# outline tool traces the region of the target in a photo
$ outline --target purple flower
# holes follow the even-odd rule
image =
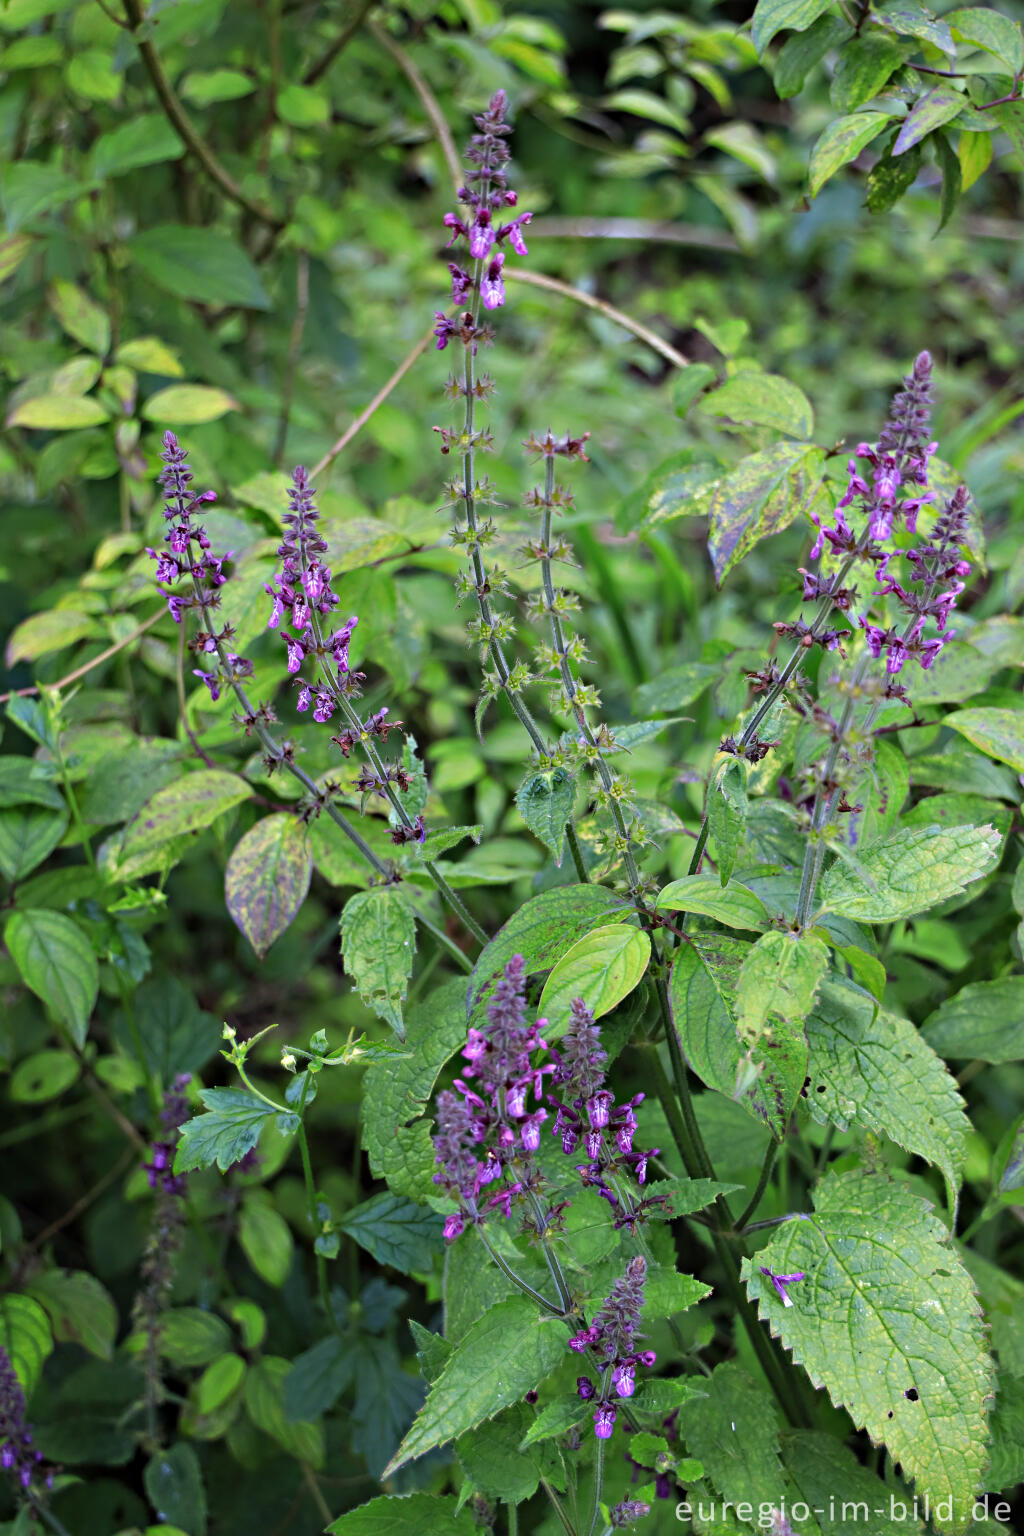
[[[644,1099],[642,1092],[623,1105],[616,1106],[613,1094],[604,1085],[604,1072],[607,1056],[600,1044],[600,1031],[582,997],[570,1004],[570,1024],[554,1055],[556,1069],[551,1083],[561,1094],[549,1100],[558,1107],[551,1134],[560,1137],[563,1152],[571,1157],[582,1143],[588,1162],[577,1168],[585,1185],[595,1188],[617,1211],[616,1224],[628,1224],[633,1219],[629,1211],[618,1212],[620,1200],[608,1183],[609,1176],[628,1170],[641,1185],[645,1180],[648,1154],[634,1152],[632,1145],[637,1123],[634,1110]]]
[[[631,1525],[636,1521],[650,1514],[652,1506],[641,1500],[623,1500],[609,1511],[609,1523],[613,1529],[625,1528]]]
[[[787,1292],[787,1287],[806,1278],[805,1272],[798,1272],[788,1275],[777,1275],[770,1269],[760,1265],[760,1272],[770,1280],[785,1307],[792,1307],[793,1303]]]
[[[505,260],[504,253],[500,252],[488,263],[481,281],[481,291],[484,307],[489,310],[499,307],[504,303],[505,293],[502,271]]]
[[[33,1448],[33,1434],[26,1417],[26,1401],[24,1391],[6,1350],[0,1345],[0,1442],[0,1469],[10,1473],[12,1480],[20,1490],[39,1496],[43,1488],[53,1487],[53,1472],[42,1465],[42,1453]]]
[[[595,1429],[595,1436],[599,1439],[608,1439],[612,1435],[617,1416],[614,1408],[607,1404],[601,1404],[595,1411],[593,1416]]]
[[[501,248],[506,242],[518,255],[528,254],[523,230],[533,217],[527,211],[505,222],[496,222],[496,215],[517,204],[517,194],[507,186],[508,149],[506,140],[511,130],[505,122],[507,99],[504,91],[496,92],[484,113],[474,119],[479,131],[473,135],[465,155],[470,167],[458,197],[467,210],[464,217],[448,211],[442,220],[449,233],[448,245],[465,240],[472,262],[487,264],[473,276],[460,263],[449,263],[453,301],[457,304],[471,302],[472,289],[477,282],[484,307],[490,311],[504,304],[505,292],[502,271],[505,255]],[[477,337],[475,325],[454,322],[438,311],[434,333],[439,351],[457,336],[475,348]]]

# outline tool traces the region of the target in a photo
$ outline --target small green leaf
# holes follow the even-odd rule
[[[896,69],[900,67],[910,50],[910,45],[905,45],[877,31],[853,38],[841,48],[829,92],[832,103],[839,113],[852,114],[879,92]]]
[[[722,673],[721,664],[690,662],[664,671],[650,682],[642,685],[635,692],[636,707],[645,712],[649,710],[674,710],[694,702]]]
[[[206,1499],[198,1456],[191,1445],[180,1441],[168,1449],[158,1451],[146,1465],[143,1480],[152,1507],[161,1521],[179,1528],[190,1536],[205,1536],[207,1528]]]
[[[68,812],[63,808],[57,811],[37,805],[29,804],[0,810],[0,871],[8,881],[15,882],[30,874],[57,847],[68,828]]]
[[[247,832],[236,846],[228,862],[225,877],[225,899],[232,919],[262,959],[275,940],[288,928],[300,909],[309,889],[313,865],[306,828],[296,817],[282,813],[263,818]]]
[[[375,1196],[346,1214],[338,1224],[381,1264],[388,1265],[405,1273],[430,1269],[434,1257],[444,1253],[443,1221],[434,1211],[387,1192]]]
[[[922,1033],[929,1045],[942,1056],[951,1059],[980,1060],[1000,1064],[1024,1059],[1024,976],[1006,976],[997,979],[972,983],[940,1004],[925,1022]]]
[[[93,353],[102,358],[108,352],[110,344],[110,323],[108,315],[98,304],[72,282],[59,278],[52,286],[49,295],[50,306],[63,330]]]
[[[478,1320],[452,1354],[439,1377],[431,1387],[426,1402],[383,1475],[391,1476],[400,1466],[453,1439],[495,1415],[536,1388],[563,1357],[568,1341],[568,1328],[560,1320],[539,1317],[537,1307],[524,1296],[515,1296],[494,1306]]]
[[[716,487],[710,502],[708,545],[716,580],[719,584],[759,541],[776,533],[827,502],[823,484],[824,452],[815,446],[802,442],[778,444],[748,456]]]
[[[86,1271],[48,1270],[36,1275],[27,1288],[29,1295],[39,1302],[50,1317],[55,1341],[78,1344],[102,1360],[112,1361],[118,1328],[118,1311],[111,1295],[97,1278]]]
[[[725,888],[731,879],[739,852],[744,840],[748,809],[747,790],[747,763],[729,754],[714,770],[707,792],[706,813],[721,885]]]
[[[659,894],[656,904],[658,910],[693,912],[709,917],[730,928],[756,931],[768,927],[768,913],[761,899],[748,886],[732,881],[723,888],[717,878],[694,874],[669,883]]]
[[[175,1160],[175,1171],[179,1173],[210,1166],[213,1162],[224,1172],[257,1145],[264,1124],[277,1114],[273,1107],[249,1092],[231,1088],[200,1090],[200,1097],[208,1112],[186,1121],[181,1127],[179,1145]]]
[[[165,343],[157,337],[143,336],[124,343],[118,348],[115,355],[118,363],[128,365],[140,371],[175,377],[183,377],[184,370],[177,354]]]
[[[764,426],[798,439],[807,439],[812,435],[814,419],[811,405],[803,391],[783,376],[746,370],[728,379],[725,383],[702,398],[698,409],[710,415],[724,417],[736,422]]]
[[[78,1047],[84,1045],[99,986],[98,964],[92,947],[80,928],[69,918],[53,911],[29,909],[15,912],[8,918],[5,931],[5,942],[23,981],[68,1029]]]
[[[883,152],[869,172],[866,183],[865,205],[870,212],[878,214],[891,210],[916,181],[923,161],[923,148],[919,145],[912,146],[901,158],[894,158],[893,148],[895,143],[894,137],[883,146]]]
[[[132,236],[125,246],[132,260],[149,279],[172,294],[198,303],[238,306],[255,309],[268,309],[270,303],[255,267],[246,253],[228,236],[215,229],[162,223]]]
[[[290,126],[298,128],[310,128],[324,125],[330,121],[331,106],[328,97],[319,91],[292,82],[278,92],[275,105],[278,116]]]
[[[416,934],[414,912],[408,900],[397,886],[378,886],[350,897],[343,910],[341,921],[341,945],[346,972],[356,983],[361,999],[403,1039],[405,1034],[402,1007],[413,964]]]
[[[65,394],[37,395],[24,400],[11,411],[7,418],[7,425],[40,430],[64,431],[78,429],[104,423],[109,419],[108,414],[98,400],[88,396]]]
[[[201,424],[217,420],[229,412],[239,410],[239,402],[224,389],[200,385],[181,384],[168,386],[148,398],[141,407],[141,414],[144,419],[160,423],[180,426]]]
[[[7,1357],[27,1397],[31,1394],[41,1374],[43,1365],[53,1348],[51,1327],[46,1313],[37,1301],[26,1295],[9,1293],[0,1297],[0,1345]]]
[[[3,173],[2,198],[8,234],[12,235],[44,214],[50,214],[87,190],[88,186],[56,165],[33,160],[24,159],[20,163],[8,165]]]
[[[672,398],[673,410],[677,416],[685,417],[693,402],[716,377],[716,371],[710,364],[697,362],[688,365],[677,373],[672,390]],[[668,520],[666,515],[663,511],[659,521]],[[703,470],[709,466],[701,465],[693,467]]]
[[[105,180],[150,165],[180,158],[185,152],[185,146],[163,112],[131,114],[130,119],[98,137],[93,145],[89,161],[91,175],[98,180]]]
[[[866,111],[842,117],[830,123],[814,144],[811,153],[808,172],[808,190],[811,197],[815,197],[828,180],[844,165],[855,159],[865,147],[887,127],[890,121],[890,114]]]
[[[262,1190],[248,1190],[243,1200],[239,1221],[238,1235],[241,1246],[255,1272],[269,1285],[279,1288],[285,1283],[291,1266],[294,1244],[288,1224],[274,1207],[268,1194]]]
[[[1001,850],[1001,838],[990,825],[982,826],[904,828],[862,853],[856,871],[838,861],[825,875],[819,891],[821,909],[862,922],[890,922],[919,913],[959,893],[995,866]]]
[[[810,28],[789,38],[778,53],[773,70],[773,83],[780,99],[789,99],[800,92],[810,71],[831,51],[852,35],[849,23],[843,17],[827,14],[818,18]]]
[[[948,13],[942,18],[958,40],[975,46],[993,54],[1006,65],[1009,73],[1015,76],[1024,71],[1024,37],[1020,23],[1007,15],[986,7],[973,6]]]
[[[17,625],[11,633],[6,646],[6,661],[9,668],[21,661],[38,659],[71,646],[96,633],[96,620],[93,616],[70,609],[57,608],[34,614]]]
[[[809,933],[797,934],[771,931],[761,935],[746,955],[739,973],[735,1010],[737,1026],[742,1040],[749,1044],[759,1039],[763,1030],[770,1027],[773,1017],[797,1024],[805,1020],[828,967],[828,948],[820,939]]]
[[[245,1400],[247,1411],[254,1424],[278,1443],[288,1454],[317,1468],[322,1467],[325,1459],[324,1433],[321,1423],[291,1421],[286,1418],[284,1408],[285,1384],[292,1368],[292,1361],[268,1355],[252,1365],[245,1376]]]
[[[529,774],[522,782],[516,796],[516,805],[527,826],[551,850],[556,866],[561,866],[566,826],[571,819],[576,786],[573,774],[560,767],[547,771],[539,771]]]
[[[228,1327],[222,1318],[199,1307],[174,1307],[162,1315],[159,1337],[160,1353],[174,1364],[189,1367],[205,1366],[222,1355],[230,1349],[231,1337]]]
[[[65,1051],[45,1050],[36,1052],[20,1061],[11,1076],[8,1090],[11,1101],[19,1103],[43,1103],[58,1097],[79,1078],[80,1064],[73,1055]]]
[[[608,1013],[639,984],[650,962],[651,944],[647,931],[621,923],[596,928],[577,941],[556,964],[548,976],[538,1004],[539,1012],[549,1020],[544,1031],[545,1039],[559,1039],[570,1023],[570,1004],[580,997],[596,1018]]]
[[[1019,773],[1024,772],[1024,712],[1003,708],[970,708],[945,716],[943,724],[952,728],[989,756],[1008,765]]]
[[[193,1387],[195,1402],[200,1414],[205,1416],[217,1412],[237,1393],[243,1382],[246,1372],[246,1362],[239,1354],[227,1353],[212,1362],[204,1371]]]
[[[534,1444],[560,1436],[579,1423],[586,1412],[585,1404],[575,1394],[571,1397],[562,1397],[545,1405],[533,1420],[521,1443],[521,1449],[525,1449]]]
[[[778,32],[785,29],[801,32],[810,27],[824,11],[828,9],[829,0],[758,0],[752,20],[752,40],[759,57],[763,55],[769,43]]]
[[[126,881],[160,869],[180,856],[178,839],[196,835],[253,793],[251,786],[239,776],[220,769],[203,770],[186,775],[154,793],[111,848],[110,858],[113,874]]]
[[[220,68],[208,71],[194,70],[189,72],[178,86],[180,94],[199,108],[218,102],[238,100],[253,93],[256,87],[253,79],[243,72],[227,68]]]
[[[947,1231],[926,1202],[882,1174],[857,1170],[828,1174],[815,1191],[815,1216],[787,1221],[755,1259],[742,1261],[749,1296],[816,1386],[826,1386],[835,1404],[846,1407],[855,1423],[888,1448],[921,1495],[928,1494],[940,1533],[964,1530],[986,1459],[985,1409],[993,1378],[978,1302]],[[788,1307],[761,1268],[779,1275],[802,1273],[807,1277],[787,1287]],[[953,1499],[953,1519],[947,1519],[938,1501]]]
[[[981,132],[961,133],[957,147],[957,153],[961,174],[961,192],[964,193],[970,189],[991,164],[993,153],[992,134]]]
[[[960,198],[962,187],[962,174],[960,161],[944,132],[940,130],[934,134],[933,141],[937,161],[942,171],[942,190],[940,210],[940,219],[936,234],[942,230],[952,215]],[[976,137],[973,135],[966,135],[963,137]]]
[[[117,101],[123,87],[123,75],[115,70],[111,51],[98,48],[86,48],[78,50],[70,60],[65,71],[65,78],[70,89],[87,100],[108,103]]]
[[[918,143],[929,133],[954,119],[968,102],[967,96],[944,84],[938,84],[916,102],[899,130],[892,152],[894,157],[899,157]]]
[[[353,1379],[357,1360],[353,1351],[346,1350],[335,1334],[320,1341],[295,1359],[284,1382],[283,1404],[285,1419],[290,1422],[311,1421],[330,1411]]]
[[[655,1319],[672,1317],[692,1307],[711,1294],[711,1288],[690,1275],[681,1274],[672,1269],[652,1266],[648,1268],[645,1280],[642,1316],[648,1322]]]

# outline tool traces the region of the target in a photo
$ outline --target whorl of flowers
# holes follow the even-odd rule
[[[543,1107],[530,1108],[530,1096],[540,1099],[544,1077],[555,1069],[551,1066],[532,1067],[530,1053],[546,1044],[539,1033],[546,1020],[526,1025],[525,966],[521,954],[508,961],[487,1011],[487,1021],[482,1029],[470,1029],[463,1053],[467,1063],[461,1078],[438,1096],[438,1131],[433,1140],[438,1168],[433,1181],[460,1202],[460,1210],[447,1218],[444,1229],[445,1240],[453,1241],[468,1225],[480,1223],[489,1209],[497,1209],[510,1218],[513,1197],[540,1187],[540,1174],[534,1156],[540,1142],[540,1128],[548,1113]],[[481,1204],[479,1198],[485,1186],[500,1180],[500,1188]]]
[[[172,1172],[178,1137],[178,1128],[189,1115],[189,1104],[184,1092],[191,1080],[191,1073],[177,1074],[171,1088],[165,1092],[160,1118],[163,1135],[152,1146],[150,1160],[144,1165],[151,1188],[162,1190],[166,1195],[179,1196],[185,1194],[186,1176]]]
[[[43,1467],[43,1454],[34,1448],[32,1430],[26,1416],[26,1401],[24,1391],[6,1350],[0,1345],[0,1465],[22,1495],[39,1495],[43,1486],[49,1490],[53,1485],[53,1471]]]
[[[596,1385],[589,1375],[577,1379],[577,1393],[585,1401],[597,1400],[594,1415],[595,1434],[600,1440],[611,1437],[617,1415],[611,1401],[613,1395],[619,1399],[630,1398],[635,1390],[636,1366],[652,1367],[656,1360],[656,1352],[636,1350],[644,1297],[646,1262],[641,1255],[629,1260],[624,1276],[615,1282],[612,1290],[591,1324],[569,1340],[569,1347],[577,1353],[591,1352],[596,1358],[600,1379]]]

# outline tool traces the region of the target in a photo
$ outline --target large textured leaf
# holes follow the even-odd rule
[[[26,1295],[8,1294],[0,1298],[0,1344],[12,1366],[27,1397],[30,1395],[41,1373],[43,1365],[53,1348],[51,1329],[46,1313],[37,1301]]]
[[[407,1497],[376,1497],[368,1503],[342,1515],[326,1528],[328,1536],[423,1536],[429,1532],[450,1532],[452,1536],[473,1536],[479,1529],[469,1508],[458,1510],[455,1498],[451,1496],[438,1497],[421,1492]]]
[[[689,1452],[703,1463],[708,1478],[723,1497],[734,1502],[781,1507],[785,1496],[785,1477],[779,1457],[779,1429],[774,1402],[766,1389],[753,1381],[736,1364],[721,1364],[701,1386],[702,1395],[679,1408],[679,1426]]]
[[[19,660],[34,660],[70,646],[92,634],[96,628],[96,620],[93,616],[70,609],[57,608],[34,614],[14,628],[7,643],[6,658],[8,667],[13,667]]]
[[[346,972],[354,979],[364,1002],[403,1039],[405,1031],[402,1015],[402,1005],[412,968],[415,949],[415,916],[408,900],[397,886],[382,886],[356,894],[346,903],[341,920],[341,943]]]
[[[954,1518],[935,1518],[940,1532],[963,1532],[986,1459],[986,1401],[993,1383],[977,1297],[944,1226],[933,1214],[928,1203],[882,1174],[856,1170],[827,1176],[816,1191],[815,1216],[788,1221],[744,1269],[749,1294],[772,1329],[812,1377],[877,1442],[884,1442],[920,1495],[928,1494],[937,1512],[941,1501],[953,1499]],[[776,1275],[805,1274],[805,1278],[787,1286],[788,1307],[762,1268]]]
[[[1024,772],[1024,711],[1002,708],[972,708],[959,711],[945,717],[942,723],[957,731],[987,755],[1007,764],[1018,772]]]
[[[992,53],[1008,66],[1008,71],[1017,76],[1024,68],[1024,38],[1019,21],[991,8],[974,6],[956,10],[943,18],[959,39]]]
[[[810,443],[780,443],[745,458],[716,488],[710,504],[708,546],[716,579],[719,583],[758,541],[783,529],[799,517],[807,515],[820,502],[827,511],[828,499],[823,489],[824,452]]]
[[[813,1511],[823,1536],[850,1536],[854,1530],[861,1536],[910,1536],[911,1525],[905,1515],[913,1498],[902,1485],[883,1482],[859,1462],[853,1452],[832,1434],[802,1431],[786,1435],[783,1441],[783,1458],[793,1491],[790,1504],[798,1497]],[[899,1514],[901,1503],[905,1509],[902,1519]]]
[[[433,1258],[444,1252],[443,1221],[434,1211],[385,1191],[347,1213],[338,1224],[381,1264],[396,1268],[405,1273],[431,1269]]]
[[[802,390],[783,376],[749,370],[734,375],[718,388],[703,397],[698,408],[706,414],[723,417],[735,422],[767,427],[791,437],[807,440],[813,432],[813,410]]]
[[[998,1064],[1024,1059],[1024,977],[1008,976],[989,981],[974,982],[944,1001],[925,1023],[923,1034],[930,1046],[942,1056],[953,1059],[977,1059]]]
[[[845,1130],[853,1122],[872,1132],[882,1132],[899,1145],[941,1168],[949,1188],[951,1205],[960,1180],[970,1126],[954,1081],[939,1057],[908,1020],[882,1012],[868,995],[851,986],[835,981],[827,983],[805,1026],[809,1046],[807,1104],[819,1123],[832,1123]]]
[[[856,870],[837,862],[826,874],[818,891],[822,909],[862,922],[889,922],[919,913],[957,894],[993,867],[1000,853],[1001,839],[991,825],[947,828],[933,827],[901,830],[863,853]]]
[[[837,111],[846,114],[855,112],[880,90],[893,72],[901,65],[909,50],[908,46],[878,32],[854,38],[841,49],[834,73],[830,91],[831,100]]]
[[[248,831],[235,848],[228,863],[225,878],[226,903],[233,920],[261,958],[296,916],[308,891],[312,872],[312,857],[306,828],[295,816],[276,814],[264,818]]]
[[[773,1018],[800,1023],[809,1012],[815,995],[828,967],[828,949],[822,940],[809,933],[796,935],[775,930],[761,935],[746,956],[739,973],[735,1010],[741,1038],[748,1041],[756,1039],[764,1028],[769,1028]]]
[[[562,1358],[568,1341],[568,1327],[558,1319],[539,1317],[536,1305],[523,1296],[515,1296],[492,1307],[472,1328],[453,1353],[430,1390],[424,1406],[383,1475],[388,1476],[406,1462],[416,1458],[477,1426],[537,1387]]]
[[[517,807],[527,826],[550,850],[558,867],[562,862],[566,823],[571,819],[575,790],[574,775],[560,767],[547,771],[539,771],[529,774],[520,786],[516,798]]]
[[[103,1360],[111,1361],[118,1328],[118,1311],[111,1295],[97,1278],[86,1271],[52,1269],[39,1272],[28,1288],[31,1296],[41,1304],[50,1317],[56,1341],[76,1343]]]
[[[596,1018],[608,1013],[639,984],[649,964],[651,953],[651,942],[647,931],[624,924],[612,924],[598,927],[577,941],[553,968],[545,984],[538,1006],[538,1012],[549,1020],[543,1031],[546,1039],[559,1039],[568,1027],[572,1002],[581,997]]]
[[[7,922],[4,936],[7,947],[24,982],[68,1029],[79,1047],[84,1044],[99,985],[98,963],[90,942],[73,919],[47,909],[27,909],[12,914]]]
[[[179,840],[199,833],[240,802],[253,794],[252,787],[237,775],[218,769],[198,771],[175,781],[153,794],[116,842],[111,845],[108,857],[112,873],[122,879],[133,879],[161,868],[181,856],[182,845]]]
[[[935,129],[956,118],[967,103],[968,97],[944,84],[938,84],[917,101],[904,121],[894,144],[892,154],[897,157],[911,149]]]

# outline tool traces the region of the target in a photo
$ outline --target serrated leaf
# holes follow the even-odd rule
[[[725,383],[702,398],[698,409],[707,414],[757,426],[764,426],[798,439],[808,439],[812,434],[814,421],[812,407],[802,390],[785,377],[746,370],[727,379]]]
[[[412,969],[415,950],[415,916],[409,901],[396,886],[385,886],[358,893],[345,904],[341,920],[341,945],[346,972],[356,983],[361,999],[403,1039],[405,1031],[402,1015],[402,1005]]]
[[[338,1225],[381,1264],[396,1268],[405,1273],[431,1269],[433,1258],[444,1253],[443,1221],[435,1212],[389,1192],[384,1192],[356,1207],[342,1218]]]
[[[539,771],[529,774],[523,781],[516,794],[516,806],[526,825],[551,850],[556,866],[561,866],[565,838],[566,824],[571,818],[576,786],[574,776],[564,768],[557,767],[549,771]]]
[[[427,834],[423,844],[413,844],[408,846],[408,851],[426,860],[435,860],[449,850],[468,838],[478,845],[483,829],[482,823],[440,829]]]
[[[520,1444],[520,1449],[525,1449],[532,1445],[561,1435],[580,1422],[587,1410],[585,1405],[576,1395],[557,1399],[545,1405],[537,1414]]]
[[[538,1004],[539,1013],[549,1019],[543,1034],[549,1040],[559,1039],[569,1026],[571,1003],[581,997],[596,1018],[608,1013],[639,984],[650,962],[651,942],[647,931],[623,924],[614,924],[596,928],[577,941],[556,964],[547,979]]]
[[[761,935],[747,953],[739,972],[735,1009],[736,1021],[741,1039],[748,1044],[759,1040],[763,1030],[770,1029],[773,1018],[799,1023],[805,1019],[828,967],[828,948],[822,940],[809,933],[797,934],[771,931]]]
[[[739,882],[731,881],[723,888],[717,878],[694,874],[669,883],[659,894],[656,904],[658,910],[681,911],[697,913],[711,918],[730,928],[755,931],[767,927],[769,919],[764,903],[750,888]]]
[[[223,1172],[246,1155],[257,1143],[264,1125],[277,1114],[273,1107],[247,1091],[231,1088],[200,1090],[200,1097],[208,1113],[193,1117],[182,1125],[174,1170],[179,1173],[209,1166],[215,1162]]]
[[[808,170],[808,190],[811,197],[815,197],[828,180],[844,165],[850,162],[889,125],[890,117],[889,113],[869,112],[865,111],[844,116],[830,123],[816,141],[811,152]]]
[[[943,724],[957,731],[975,746],[992,758],[1007,764],[1018,773],[1024,772],[1024,712],[1001,708],[973,708],[959,711],[944,717]]]
[[[961,892],[995,865],[1001,850],[1001,838],[991,826],[934,827],[903,829],[863,852],[856,870],[837,862],[826,874],[819,889],[820,909],[863,922],[889,922],[919,913]]]
[[[796,1492],[813,1512],[823,1536],[849,1536],[852,1528],[861,1536],[909,1536],[906,1512],[911,1507],[912,1497],[902,1484],[882,1481],[859,1462],[853,1452],[832,1434],[802,1431],[786,1434],[782,1441],[783,1462]],[[903,1519],[896,1513],[903,1504]]]
[[[238,775],[216,769],[188,774],[154,793],[112,846],[110,855],[113,872],[119,879],[133,879],[163,867],[169,858],[173,862],[181,855],[174,850],[179,838],[196,835],[253,793],[252,787]]]
[[[522,1502],[534,1496],[547,1461],[555,1461],[544,1450],[522,1450],[522,1444],[531,1413],[525,1404],[513,1404],[495,1419],[460,1437],[455,1443],[455,1454],[469,1484],[485,1498],[513,1504]]]
[[[925,1022],[922,1033],[929,1045],[942,1056],[952,1059],[982,1060],[998,1064],[1024,1059],[1024,976],[1008,976],[997,979],[972,983],[941,1003]]]
[[[135,265],[158,286],[177,296],[200,303],[267,309],[270,303],[255,267],[245,251],[227,235],[214,229],[168,223],[151,227],[130,238],[124,246]]]
[[[327,1536],[422,1536],[428,1532],[441,1531],[450,1532],[452,1536],[474,1536],[479,1529],[469,1508],[459,1509],[454,1497],[417,1493],[406,1497],[380,1496],[363,1505],[340,1516],[326,1528]]]
[[[856,1170],[828,1174],[815,1190],[815,1216],[785,1223],[755,1259],[742,1262],[749,1295],[816,1386],[825,1386],[836,1405],[847,1407],[855,1424],[886,1445],[920,1495],[929,1495],[939,1532],[961,1532],[969,1522],[970,1504],[979,1486],[986,1453],[985,1403],[993,1381],[978,1301],[944,1226],[932,1213],[928,1203],[882,1174]],[[788,1308],[761,1267],[777,1275],[803,1273],[807,1278],[787,1286]],[[954,1500],[954,1519],[942,1518],[939,1501]]]
[[[648,1322],[658,1318],[667,1318],[689,1309],[711,1294],[711,1288],[690,1275],[679,1273],[670,1268],[649,1266],[644,1283],[643,1319]]]
[[[220,419],[226,414],[239,409],[238,400],[221,388],[199,385],[180,384],[168,386],[149,397],[142,406],[141,414],[144,419],[159,423],[179,426],[202,424]]]
[[[780,531],[799,518],[807,516],[825,496],[823,485],[824,452],[810,443],[780,443],[745,458],[714,490],[709,507],[708,549],[718,584],[760,540]]]
[[[731,1501],[780,1508],[785,1500],[785,1479],[780,1459],[779,1428],[774,1403],[769,1393],[748,1377],[737,1365],[729,1363],[717,1366],[710,1378],[700,1384],[705,1395],[682,1405],[679,1411],[679,1427],[688,1450],[702,1462],[708,1477],[722,1496]]]
[[[72,919],[56,912],[42,909],[15,911],[7,920],[4,936],[6,945],[23,981],[68,1029],[79,1048],[85,1043],[89,1021],[98,995],[99,975],[96,956],[86,936]]]
[[[295,817],[287,814],[276,814],[264,818],[248,831],[233,850],[225,874],[225,897],[228,910],[236,925],[249,941],[261,960],[274,942],[291,924],[301,907],[309,888],[313,864],[306,827]]]
[[[635,692],[636,707],[640,710],[673,710],[693,702],[722,674],[721,664],[691,662],[666,670],[650,682],[642,685]]]
[[[720,882],[723,888],[729,885],[740,848],[744,842],[748,807],[746,787],[747,781],[747,763],[729,754],[716,768],[709,783],[706,802],[706,815],[715,854]]]
[[[29,1296],[18,1294],[0,1295],[0,1345],[9,1360],[26,1396],[30,1397],[42,1371],[43,1365],[54,1347],[50,1323],[43,1308]]]
[[[805,1026],[809,1050],[806,1101],[812,1115],[822,1125],[830,1122],[845,1131],[852,1123],[874,1133],[882,1132],[903,1149],[916,1153],[941,1169],[947,1183],[952,1208],[960,1181],[970,1126],[955,1082],[934,1050],[907,1020],[881,1011],[870,997],[837,979],[827,983]]]
[[[387,1477],[404,1464],[468,1431],[535,1389],[562,1358],[569,1338],[568,1325],[557,1319],[539,1317],[536,1305],[523,1296],[515,1296],[492,1307],[472,1328],[453,1353],[440,1376],[431,1387],[424,1406],[383,1475]]]
[[[944,84],[938,84],[916,102],[902,125],[895,141],[892,152],[894,157],[899,157],[918,143],[929,133],[954,119],[968,102],[966,95]]]
[[[762,56],[769,43],[778,32],[784,29],[800,32],[806,30],[828,8],[829,0],[758,0],[752,20],[752,39],[758,55]]]

